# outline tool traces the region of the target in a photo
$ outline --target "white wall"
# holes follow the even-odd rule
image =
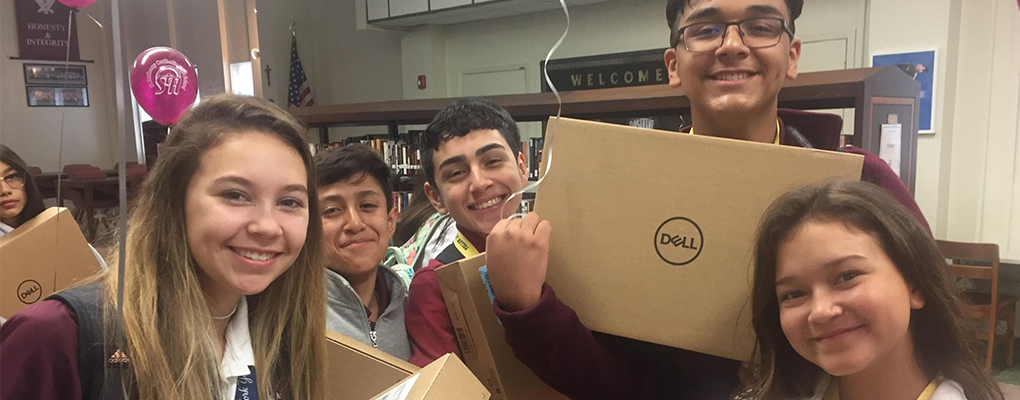
[[[0,106],[0,141],[13,149],[28,163],[49,171],[56,170],[58,165],[59,143],[63,136],[63,164],[74,163],[88,163],[105,168],[113,167],[115,142],[112,100],[113,92],[112,74],[106,72],[111,67],[108,50],[104,45],[100,29],[85,14],[77,17],[80,52],[82,60],[95,60],[95,63],[72,63],[76,65],[86,65],[90,107],[27,107],[23,65],[27,63],[61,64],[53,61],[15,60],[9,58],[19,56],[14,0],[0,0],[0,98],[4,99]],[[109,12],[107,6],[98,3],[84,10],[109,27]]]
[[[960,0],[959,52],[951,151],[951,170],[948,178],[941,181],[948,186],[948,239],[999,243],[1002,257],[1020,259],[1020,152],[1020,103],[1020,39],[1020,13],[1014,0]]]
[[[948,60],[955,60],[955,54],[949,54],[950,6],[952,0],[900,0],[894,1],[880,0],[870,2],[868,26],[866,65],[870,65],[870,55],[933,50],[938,50],[937,76],[935,85],[937,94],[934,105],[935,121],[933,127],[935,135],[921,135],[918,139],[918,160],[915,193],[915,199],[937,236],[944,237],[947,229],[945,222],[947,198],[944,192],[940,193],[942,176],[947,173],[950,163],[942,161],[950,145],[953,132],[951,115],[946,115],[946,96]],[[904,22],[907,18],[918,22],[905,29]]]
[[[296,21],[299,53],[317,104],[335,104],[403,99],[403,89],[401,85],[401,40],[403,32],[372,30],[357,30],[356,23],[355,0],[258,0],[259,37],[263,64],[272,66],[272,86],[267,86],[263,78],[265,96],[285,107],[287,100],[291,38],[288,28],[291,21]]]

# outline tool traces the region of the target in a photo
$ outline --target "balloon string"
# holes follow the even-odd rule
[[[57,201],[59,205],[62,200],[63,162],[63,142],[65,130],[65,118],[66,110],[61,110],[60,117],[60,133],[58,141],[58,158],[56,188]],[[63,82],[62,89],[66,89],[69,84],[69,71],[72,25],[75,8],[70,8],[68,17],[67,30],[68,31],[66,44],[64,77]],[[54,237],[54,248],[60,248],[59,235],[58,229]],[[60,220],[60,212],[57,213],[56,222],[59,227]],[[61,99],[64,93],[62,90]]]
[[[557,130],[562,113],[562,98],[557,88],[550,78],[548,71],[548,67],[552,56],[561,45],[568,35],[571,26],[569,10],[564,0],[559,0],[562,9],[566,19],[566,26],[563,33],[547,54],[543,67],[544,77],[547,84],[552,91],[558,102],[558,107],[555,119],[550,117],[546,137],[547,141],[544,147],[545,164],[538,180],[515,192],[508,198],[501,211],[501,217],[505,214],[507,206],[515,196],[523,196],[523,193],[536,188],[544,181],[550,170],[552,162],[554,137]],[[524,213],[513,213],[508,218],[518,218],[523,217]]]
[[[83,11],[83,13],[91,19],[100,29],[101,30],[105,30],[105,29],[102,23],[101,24],[98,20],[88,13]]]

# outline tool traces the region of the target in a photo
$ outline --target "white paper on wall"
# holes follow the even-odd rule
[[[881,124],[881,145],[879,153],[879,157],[886,162],[897,175],[900,176],[901,152],[902,124]]]

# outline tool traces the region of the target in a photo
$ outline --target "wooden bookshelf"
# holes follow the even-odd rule
[[[916,172],[917,134],[919,115],[920,85],[894,66],[805,73],[787,83],[779,95],[779,107],[805,110],[843,108],[855,108],[855,131],[846,142],[878,154],[881,141],[881,124],[887,122],[889,114],[896,114],[903,125],[901,177],[909,189],[913,192]],[[691,104],[681,89],[674,89],[666,85],[647,86],[563,92],[562,116],[584,119],[626,118],[687,113]],[[456,98],[406,100],[316,106],[289,110],[311,127],[319,129],[320,139],[328,141],[327,129],[332,126],[386,125],[394,133],[398,125],[427,123],[441,110],[454,102]],[[552,93],[485,96],[509,111],[517,121],[543,121],[557,112],[558,102]]]

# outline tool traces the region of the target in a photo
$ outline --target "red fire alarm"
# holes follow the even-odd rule
[[[418,75],[417,80],[417,85],[418,89],[423,90],[425,90],[427,87],[426,75]]]

